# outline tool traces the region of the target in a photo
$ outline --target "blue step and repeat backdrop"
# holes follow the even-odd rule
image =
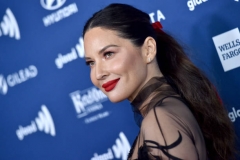
[[[0,0],[0,160],[22,159],[27,160],[47,159],[94,160],[116,159],[125,160],[134,139],[138,132],[138,128],[134,121],[133,114],[129,102],[125,101],[120,103],[112,104],[101,91],[94,87],[89,78],[89,68],[85,65],[82,32],[83,26],[87,19],[96,11],[113,2],[130,4],[149,13],[152,22],[161,21],[165,30],[179,40],[185,47],[194,63],[201,68],[216,86],[228,111],[228,115],[235,127],[236,134],[240,136],[240,35],[239,31],[240,23],[240,2],[236,0],[180,0],[156,0],[148,1],[120,0],[116,1],[110,0],[90,0],[86,1],[74,0],[36,0],[32,1]]]

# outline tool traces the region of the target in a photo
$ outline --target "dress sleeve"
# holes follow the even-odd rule
[[[141,133],[143,140],[143,145],[139,148],[139,152],[138,159],[158,159],[169,160],[167,159],[178,160],[183,159],[185,160],[190,159],[188,160],[206,159],[199,157],[199,149],[204,148],[204,142],[202,137],[201,132],[195,119],[190,111],[186,105],[178,100],[176,100],[173,98],[168,98],[161,104],[163,105],[152,108],[143,120],[141,128]],[[199,148],[196,145],[196,138],[198,144],[201,139]]]

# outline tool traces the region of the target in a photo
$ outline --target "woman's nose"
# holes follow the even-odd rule
[[[107,77],[108,73],[107,70],[108,70],[106,65],[101,63],[97,63],[99,64],[96,64],[95,73],[96,74],[96,78],[99,80],[101,80]]]

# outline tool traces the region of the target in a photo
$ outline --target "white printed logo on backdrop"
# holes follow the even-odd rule
[[[4,95],[7,94],[8,89],[8,85],[10,87],[14,87],[16,85],[23,83],[28,80],[36,77],[38,73],[36,66],[32,65],[29,66],[29,67],[22,69],[17,72],[7,75],[7,78],[4,77],[4,75],[0,74],[0,93]]]
[[[74,106],[77,114],[77,118],[85,118],[84,121],[86,124],[108,117],[110,113],[107,111],[106,110],[102,111],[100,110],[103,110],[103,106],[102,103],[108,100],[107,96],[100,90],[95,87],[91,87],[82,91],[79,90],[71,93],[69,94],[73,103]],[[101,113],[96,113],[97,111],[101,111]]]
[[[79,57],[80,58],[84,58],[84,44],[82,36],[81,38],[80,36],[79,41],[75,46],[76,47],[72,47],[70,52],[65,54],[59,53],[57,58],[55,60],[55,65],[56,65],[58,69],[62,69],[64,65],[71,62],[75,60]]]
[[[156,22],[154,21],[159,21],[160,23],[161,19],[165,20],[166,18],[163,13],[159,10],[157,10],[155,15],[155,12],[153,12],[149,13],[150,18],[152,23]]]
[[[209,0],[188,0],[187,5],[188,6],[190,11],[194,11],[196,7],[200,5],[204,2],[207,2]]]
[[[36,120],[32,120],[30,125],[24,127],[20,125],[18,129],[16,130],[16,134],[19,140],[23,140],[25,136],[27,136],[36,132],[39,131],[45,132],[46,134],[50,134],[51,136],[55,136],[56,134],[54,123],[51,115],[49,111],[45,105],[42,105],[41,109],[42,110],[38,112],[38,116],[34,119]]]
[[[67,1],[65,0],[41,0],[40,2],[43,8],[47,9],[48,10],[54,10],[59,8]]]
[[[6,94],[8,90],[8,86],[6,80],[3,75],[0,75],[0,93],[4,95]]]
[[[129,152],[130,150],[130,144],[127,138],[123,132],[120,132],[119,134],[119,138],[116,139],[115,143],[112,147],[107,149],[107,153],[97,154],[99,153],[94,153],[94,157],[91,158],[91,160],[102,160],[119,159],[126,160]]]
[[[47,10],[58,10],[50,14],[43,17],[43,23],[45,27],[47,27],[64,19],[78,12],[78,9],[76,3],[72,3],[65,7],[61,8],[60,7],[62,7],[66,1],[67,0],[40,0],[40,2],[43,8]]]
[[[232,109],[232,112],[229,112],[228,117],[229,115],[230,120],[233,122],[235,122],[237,118],[240,118],[240,109],[236,110],[234,106]]]
[[[6,9],[6,13],[3,17],[2,23],[1,21],[0,24],[0,37],[4,35],[4,36],[8,36],[12,38],[16,38],[14,39],[19,40],[20,38],[20,33],[19,29],[18,24],[13,13],[12,12],[9,8]]]
[[[236,68],[240,66],[240,35],[238,27],[229,31],[223,33],[212,38],[213,40],[217,51],[221,62],[224,70],[225,72]]]

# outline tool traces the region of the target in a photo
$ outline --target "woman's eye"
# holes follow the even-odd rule
[[[105,58],[107,59],[111,57],[114,53],[112,52],[106,52],[104,55]]]
[[[94,62],[92,61],[88,61],[87,60],[86,65],[90,66],[90,67],[94,65]]]

